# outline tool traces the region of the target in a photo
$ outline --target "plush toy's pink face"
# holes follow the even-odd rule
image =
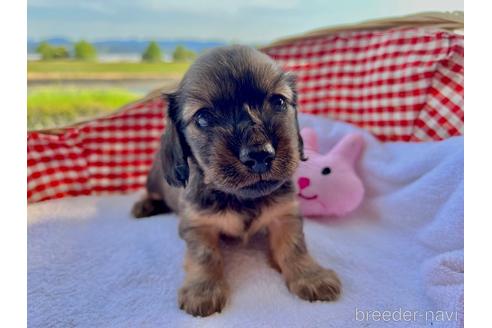
[[[355,163],[361,152],[363,145],[363,140],[361,136],[356,134],[349,135],[340,141],[328,154],[322,155],[317,152],[318,147],[315,132],[310,129],[303,129],[301,133],[303,137],[305,145],[305,153],[309,160],[302,162],[296,173],[295,180],[298,190],[298,196],[300,201],[301,211],[305,216],[341,216],[355,209],[360,203],[363,197],[364,189],[361,181],[355,171]]]

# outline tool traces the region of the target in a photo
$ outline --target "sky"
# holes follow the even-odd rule
[[[74,40],[83,38],[89,40],[120,39],[178,39],[221,40],[231,42],[262,43],[271,41],[285,36],[298,34],[314,29],[333,25],[358,22],[370,19],[403,15],[425,11],[448,11],[463,10],[463,0],[331,0],[252,0],[248,1],[228,0],[99,0],[28,0],[28,39],[40,40],[53,37],[66,37]]]

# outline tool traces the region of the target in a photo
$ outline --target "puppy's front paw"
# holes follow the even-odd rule
[[[298,274],[293,278],[287,281],[287,285],[289,290],[301,298],[306,300],[313,301],[319,300],[324,301],[332,301],[337,299],[341,292],[341,283],[334,271],[326,269],[320,267],[313,270],[307,270]]]
[[[200,316],[205,317],[217,312],[221,312],[221,311],[225,305],[227,298],[228,288],[225,282],[226,281],[209,279],[208,280],[193,282],[188,282],[180,289],[178,301],[181,309],[194,316]]]

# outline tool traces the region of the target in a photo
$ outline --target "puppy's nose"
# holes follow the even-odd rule
[[[271,144],[265,144],[267,145],[252,147],[243,147],[240,152],[240,161],[252,171],[252,172],[261,174],[266,172],[270,169],[271,163],[275,156],[275,151]]]

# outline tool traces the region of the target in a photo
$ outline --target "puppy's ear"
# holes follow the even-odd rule
[[[298,147],[300,158],[302,161],[306,161],[307,159],[304,154],[304,145],[302,137],[300,133],[300,130],[298,118],[297,101],[297,93],[296,78],[294,74],[292,73],[286,73],[285,76],[287,83],[291,89],[293,93],[292,104],[293,105],[295,109],[295,113],[296,129],[298,140]]]
[[[169,185],[177,187],[185,187],[189,177],[189,168],[187,159],[190,154],[190,150],[183,133],[181,123],[178,117],[179,107],[176,98],[176,93],[163,94],[163,96],[168,105],[165,131],[161,139],[161,148],[160,153],[164,176]]]
[[[297,114],[297,109],[296,112],[296,125],[298,140],[298,145],[299,153],[301,161],[305,161],[309,158],[305,157],[304,150],[304,143],[302,137],[300,133],[300,129]]]

